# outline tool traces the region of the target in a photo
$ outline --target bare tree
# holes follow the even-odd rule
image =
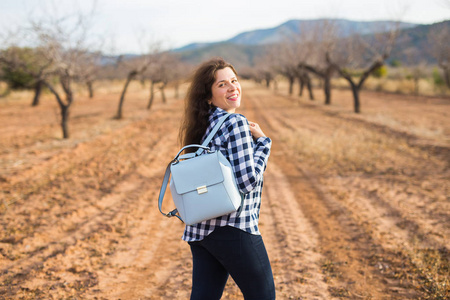
[[[94,98],[94,89],[93,85],[99,75],[101,67],[101,61],[102,55],[100,51],[96,51],[98,52],[88,53],[81,59],[80,64],[80,69],[81,73],[79,79],[85,85],[88,90],[89,98]]]
[[[142,57],[133,59],[123,63],[127,65],[128,70],[126,80],[119,101],[118,109],[116,114],[114,118],[117,119],[123,119],[123,106],[125,98],[126,93],[129,85],[132,80],[136,79],[136,77],[146,71],[151,63],[151,59],[147,55]]]
[[[437,61],[439,67],[443,73],[444,80],[448,88],[450,88],[450,25],[450,21],[446,21],[438,24],[434,24],[430,30],[428,35],[428,39],[430,46],[430,51],[433,56]]]
[[[156,61],[156,55],[159,51],[159,43],[150,43],[150,42],[146,45],[147,49],[139,56],[131,59],[121,58],[118,63],[119,68],[125,69],[127,74],[125,83],[120,98],[117,112],[114,118],[117,119],[123,119],[123,105],[125,100],[125,96],[129,85],[132,80],[136,79],[139,75],[143,75]],[[140,40],[145,40],[145,38],[141,37]],[[140,47],[143,49],[143,46]],[[145,34],[145,32],[142,33]]]
[[[148,77],[150,81],[150,95],[147,107],[147,109],[151,109],[154,99],[154,90],[155,84],[157,84],[162,98],[163,104],[167,102],[166,100],[165,89],[168,83],[175,80],[179,79],[181,67],[180,65],[181,63],[178,56],[174,54],[167,52],[163,52],[155,56],[155,63],[152,69],[147,72],[146,77]]]
[[[303,96],[303,91],[306,84],[307,90],[308,88],[309,96],[310,100],[315,100],[312,87],[312,81],[306,69],[307,68],[304,68],[302,63],[299,63],[298,67],[297,68],[297,77],[299,81],[300,85],[299,90],[299,97]]]
[[[392,28],[386,30],[373,36],[362,36],[358,34],[353,35],[340,41],[336,50],[331,53],[327,56],[328,62],[349,84],[352,91],[354,102],[354,112],[359,114],[361,110],[360,103],[360,91],[368,77],[377,69],[384,65],[385,61],[389,56],[396,40],[398,33],[398,23],[394,23]]]
[[[272,58],[274,66],[274,71],[284,77],[288,80],[288,91],[289,95],[293,95],[293,89],[296,77],[296,67],[295,63],[298,61],[295,54],[295,50],[292,43],[287,40],[267,49],[267,56]]]
[[[176,99],[179,99],[180,97],[179,87],[186,79],[191,70],[191,66],[183,62],[177,56],[177,62],[175,66],[174,65],[172,70],[173,74],[172,81],[174,85],[174,87],[175,95],[174,95]]]
[[[299,95],[301,95],[305,84],[308,88],[310,99],[314,100],[312,88],[311,79],[303,66],[305,63],[311,56],[314,50],[312,39],[311,28],[305,28],[299,28],[299,34],[295,35],[287,36],[284,42],[280,43],[277,48],[275,48],[276,53],[274,56],[274,61],[279,65],[276,69],[278,73],[286,77],[289,83],[289,94],[292,95],[293,91],[293,87],[296,80],[300,83]]]
[[[323,80],[323,87],[325,98],[325,104],[327,105],[331,104],[331,80],[335,70],[334,65],[330,63],[329,55],[335,50],[338,33],[337,32],[336,20],[323,20],[317,24],[316,27],[311,31],[312,33],[311,43],[313,43],[314,50],[308,60],[300,63],[299,68],[303,68],[319,77]]]
[[[274,82],[276,75],[276,67],[273,63],[277,61],[276,58],[277,55],[272,51],[270,49],[266,49],[266,51],[258,56],[255,57],[254,61],[255,67],[251,70],[247,71],[248,75],[254,80],[259,83],[263,83],[268,89],[273,81]]]
[[[88,33],[91,28],[90,19],[92,15],[84,15],[79,13],[74,16],[70,16],[61,18],[51,18],[44,20],[32,22],[32,29],[31,33],[40,47],[45,50],[44,56],[47,63],[51,67],[42,81],[55,97],[60,108],[61,116],[61,125],[64,138],[69,138],[68,121],[70,113],[70,108],[74,100],[73,82],[77,79],[83,78],[84,73],[82,61],[85,61],[91,50],[88,44]],[[54,79],[58,83],[61,89],[57,88]]]
[[[34,46],[34,58],[32,64],[27,64],[26,60],[22,59],[17,55],[17,51],[4,51],[1,56],[2,60],[7,63],[13,68],[19,69],[28,73],[34,77],[36,81],[36,90],[34,103],[36,103],[41,90],[42,85],[46,86],[55,97],[59,106],[61,115],[61,126],[63,134],[63,138],[69,138],[68,121],[70,113],[70,108],[74,100],[73,80],[82,78],[83,74],[80,62],[84,59],[92,49],[92,45],[89,45],[89,39],[88,35],[89,31],[92,27],[91,21],[93,16],[92,12],[85,14],[79,12],[62,15],[58,10],[59,6],[53,5],[52,9],[45,10],[42,19],[35,20],[30,17],[29,24],[25,24],[20,31],[20,36]],[[10,50],[17,48],[12,42],[12,47],[7,48]]]
[[[419,82],[420,78],[424,77],[426,72],[425,73],[426,67],[426,63],[420,51],[416,48],[411,47],[403,50],[403,51],[410,75],[414,83],[414,94],[417,95],[419,94]]]

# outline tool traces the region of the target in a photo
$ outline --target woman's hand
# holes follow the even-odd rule
[[[261,137],[266,137],[266,136],[263,132],[258,124],[253,122],[249,122],[250,128],[251,133],[253,137],[255,140]]]

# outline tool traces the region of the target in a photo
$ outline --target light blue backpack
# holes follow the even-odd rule
[[[239,216],[243,203],[244,195],[239,192],[232,167],[230,163],[220,151],[210,151],[208,145],[216,133],[223,123],[231,114],[227,114],[221,118],[201,145],[194,144],[183,147],[169,164],[166,170],[159,196],[158,204],[160,212],[167,217],[176,217],[183,221],[186,225],[191,225],[235,212],[239,209],[238,214]],[[167,185],[169,181],[170,174],[172,174],[170,181],[170,188],[173,200],[176,208],[168,213],[163,213],[161,209],[163,200]],[[180,155],[185,149],[194,147],[199,149],[196,152]]]

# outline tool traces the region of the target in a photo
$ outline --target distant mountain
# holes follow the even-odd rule
[[[399,35],[397,44],[393,50],[389,60],[397,60],[406,65],[411,64],[416,64],[420,62],[435,64],[436,62],[435,58],[431,56],[431,46],[428,37],[429,31],[439,26],[440,28],[447,27],[450,31],[450,20],[428,25],[421,25],[411,28],[402,30]],[[413,52],[416,54],[412,56],[407,54],[407,53],[411,54]],[[450,43],[450,41],[446,42]]]
[[[346,37],[352,34],[370,34],[385,31],[386,28],[392,28],[396,22],[390,21],[374,21],[370,22],[354,21],[342,19],[319,19],[315,20],[290,20],[274,28],[262,29],[252,31],[244,32],[230,39],[221,42],[203,43],[193,43],[174,50],[176,52],[180,52],[190,50],[196,50],[216,44],[232,43],[242,45],[261,45],[277,43],[290,38],[295,35],[299,35],[304,31],[312,30],[319,27],[324,21],[332,23],[337,27],[338,37]],[[407,23],[400,23],[399,25],[401,29],[417,26],[419,24]]]
[[[201,63],[201,62],[213,57],[221,57],[228,61],[233,62],[234,66],[244,67],[253,65],[253,61],[254,57],[264,52],[265,48],[263,45],[245,45],[226,42],[220,43],[211,43],[197,48],[193,47],[183,48],[188,50],[177,51],[180,56],[182,61],[190,63],[195,65]]]
[[[340,19],[320,19],[318,20],[290,20],[276,27],[245,32],[225,41],[209,43],[193,43],[177,49],[172,50],[180,55],[183,61],[195,64],[212,57],[220,56],[231,62],[240,68],[253,65],[253,61],[254,57],[263,52],[268,45],[280,42],[287,40],[304,31],[312,30],[316,28],[325,21],[333,23],[337,28],[338,36],[342,38],[355,34],[369,35],[385,31],[392,27],[397,22],[389,21],[375,21],[371,22],[355,21]],[[426,34],[434,24],[430,25],[426,25],[409,23],[399,23],[400,31],[400,43],[393,52],[390,59],[395,59],[404,60],[403,49],[418,47],[426,61],[430,62],[434,61],[426,50],[427,46]],[[450,26],[450,21],[445,22]]]
[[[176,49],[172,51],[179,52],[184,51],[197,50],[208,46],[214,44],[218,44],[217,42],[215,43],[192,43],[177,49]]]
[[[324,21],[332,23],[337,29],[338,37],[347,37],[353,34],[371,34],[381,32],[386,30],[386,28],[392,28],[396,22],[390,21],[377,21],[369,22],[353,21],[341,19],[320,19],[316,20],[290,20],[274,28],[264,29],[246,32],[240,34],[226,41],[232,43],[250,45],[258,45],[276,43],[288,39],[293,36],[301,34],[304,31],[314,30],[316,28],[320,28],[320,25],[324,23]],[[407,23],[400,23],[399,25],[401,29],[417,26],[417,24]]]

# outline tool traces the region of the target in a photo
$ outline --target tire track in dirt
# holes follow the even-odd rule
[[[347,209],[351,210],[356,215],[368,211],[367,216],[363,219],[370,220],[374,220],[365,226],[372,230],[378,227],[383,228],[378,230],[378,235],[393,234],[393,239],[387,239],[391,242],[402,241],[420,241],[424,247],[440,248],[445,247],[447,250],[449,241],[444,238],[447,234],[449,228],[444,226],[449,222],[443,221],[438,224],[435,216],[432,216],[424,210],[419,208],[415,211],[413,216],[410,216],[399,207],[395,207],[391,201],[384,197],[380,197],[377,193],[377,187],[369,182],[374,177],[361,176],[361,179],[352,178],[358,182],[348,182],[348,184],[355,184],[360,187],[361,194],[352,198],[365,198],[369,201],[355,201],[347,205]],[[293,119],[282,116],[273,116],[275,120],[293,132],[301,125]],[[441,235],[436,235],[423,228],[431,228],[429,224],[433,224],[434,232],[441,232]],[[444,210],[439,218],[442,220],[449,220]],[[401,247],[405,244],[396,244],[396,247]],[[351,122],[350,118],[344,121]],[[412,201],[410,205],[416,205]],[[416,160],[415,156],[410,158]],[[355,190],[351,193],[357,193]],[[416,218],[419,214],[420,218]]]
[[[354,212],[355,216],[368,210],[367,216],[363,218],[369,222],[365,226],[376,233],[371,236],[393,235],[392,239],[387,239],[388,242],[393,243],[398,249],[407,246],[410,251],[415,247],[428,247],[449,249],[450,240],[446,239],[450,228],[446,225],[450,220],[448,210],[444,209],[439,212],[439,215],[433,214],[423,208],[423,204],[419,203],[412,198],[404,200],[410,205],[406,206],[380,194],[380,190],[384,189],[394,191],[395,185],[391,181],[396,180],[396,176],[385,175],[381,178],[363,175],[358,178],[351,178],[343,185],[355,185],[359,190],[349,192],[356,195],[352,198],[364,198],[369,201],[356,201],[346,204],[348,209]],[[417,194],[422,194],[421,199],[430,198],[430,204],[433,204],[433,194],[426,196],[426,189],[421,190],[420,186],[432,176],[436,181],[435,173],[427,174],[432,171],[422,170],[423,174],[419,174],[420,177],[412,180],[417,180],[418,189]],[[280,118],[276,117],[278,121],[288,128],[293,131],[303,125],[292,118]],[[416,162],[410,165],[418,165],[423,162],[423,158],[408,152],[402,152],[399,156],[408,157],[411,160]],[[337,119],[352,123],[353,118],[338,118]],[[389,131],[382,131],[386,138],[392,138]],[[418,207],[411,214],[409,207]],[[413,245],[404,245],[408,241],[414,241]],[[365,126],[369,130],[374,130],[379,131],[369,126]],[[313,109],[318,107],[311,105],[307,106]],[[395,133],[396,139],[402,139]],[[403,179],[399,178],[399,180],[406,180],[405,175]],[[446,172],[444,167],[443,172]]]
[[[158,220],[164,218],[152,206],[147,209],[145,218],[137,229],[130,233],[133,237],[126,245],[131,251],[116,254],[112,259],[113,269],[102,272],[99,278],[99,288],[103,291],[102,295],[109,299],[185,299],[189,298],[191,269],[190,254],[187,244],[181,240],[183,225],[176,220]],[[114,274],[113,279],[110,274]]]
[[[382,250],[379,246],[374,243],[369,235],[365,232],[350,211],[338,203],[323,190],[312,174],[301,168],[297,167],[290,170],[285,169],[289,181],[295,188],[295,193],[304,213],[314,225],[315,229],[319,236],[320,244],[319,250],[325,258],[321,264],[331,295],[338,297],[365,298],[383,299],[384,295],[389,294],[389,285],[372,266],[371,257]],[[290,161],[283,157],[280,163],[289,168]],[[401,295],[399,299],[405,299]],[[302,184],[303,180],[307,184]]]
[[[277,110],[271,111],[269,117],[267,109],[263,110],[259,107],[264,106],[265,98],[251,98],[247,98],[263,128],[267,128],[269,136],[273,136],[274,144],[272,155],[275,161],[287,178],[293,188],[295,197],[304,213],[314,225],[315,230],[319,236],[321,252],[326,258],[322,265],[331,296],[343,297],[347,296],[356,297],[373,297],[380,300],[389,289],[389,284],[369,265],[370,255],[375,254],[374,250],[382,251],[380,246],[374,244],[369,235],[364,232],[354,218],[353,214],[324,192],[313,175],[298,165],[298,161],[290,150],[288,145],[280,140],[281,132],[276,132],[282,129],[285,122],[278,122],[284,118],[279,115]],[[279,103],[284,99],[274,99],[273,95],[269,101]],[[273,155],[277,150],[277,143],[280,148],[280,155]]]
[[[110,204],[110,205],[115,203],[112,198],[113,196],[111,191],[107,191],[101,200],[94,203],[87,202],[80,205],[78,203],[74,203],[77,205],[75,211],[80,210],[85,210],[89,208],[98,210],[104,208],[106,203]],[[72,163],[69,167],[66,167],[62,170],[56,170],[54,171],[60,174],[69,173],[69,175],[65,175],[64,177],[74,176],[75,172],[80,172],[79,168],[75,171],[74,165],[81,165],[85,168],[89,168],[89,163],[79,162]],[[65,216],[64,221],[71,224],[71,216],[76,220],[77,216],[73,214],[75,208],[71,207],[68,207],[57,213]],[[67,184],[62,178],[59,183],[53,182],[43,187],[38,193],[41,194],[51,195],[51,193],[55,184]],[[121,178],[118,182],[125,180],[127,176],[131,175],[130,170],[134,169],[135,165],[130,165],[126,173],[119,174]],[[14,239],[14,244],[20,243],[24,240],[37,234],[33,232],[31,234],[23,236],[19,239]],[[31,223],[29,225],[36,229],[40,227],[40,223]],[[95,159],[98,161],[98,157],[87,157],[89,162]],[[84,221],[75,225],[74,227],[79,227],[84,225]],[[34,192],[24,197],[31,197],[36,196]],[[21,214],[22,210],[19,209],[15,214]],[[105,157],[106,153],[104,151],[100,157]],[[44,214],[48,210],[44,210],[39,213]],[[109,187],[112,189],[116,186],[113,185]],[[29,208],[24,207],[23,210],[28,210]],[[34,186],[34,181],[29,184]],[[13,185],[12,189],[18,188]],[[135,137],[132,136],[129,138],[133,139]],[[34,210],[34,214],[36,214],[36,210]],[[152,143],[155,144],[156,140]],[[58,158],[54,159],[58,161]],[[120,191],[120,187],[117,189]],[[29,200],[33,202],[33,199]]]
[[[12,176],[11,185],[5,185],[5,190],[10,197],[16,197],[21,200],[16,202],[13,209],[15,214],[27,215],[32,209],[34,221],[30,219],[24,225],[35,230],[41,226],[36,215],[46,215],[63,201],[64,207],[57,213],[66,217],[74,210],[83,209],[93,205],[87,201],[82,204],[72,201],[77,197],[83,196],[75,187],[82,185],[86,195],[91,192],[90,196],[102,197],[109,194],[114,187],[115,183],[110,181],[112,176],[117,176],[118,167],[124,165],[111,166],[118,148],[117,141],[111,137],[103,137],[91,143],[79,145],[73,150],[69,149],[54,157],[49,161],[37,166],[32,167],[33,170],[25,170],[20,176]],[[25,238],[35,233],[31,233],[14,237],[14,244],[21,243]],[[54,190],[64,190],[64,198],[54,196]],[[127,133],[127,130],[117,132],[116,136]],[[64,188],[70,184],[73,184],[72,188]],[[26,227],[21,230],[27,232]],[[36,200],[40,196],[40,201]],[[87,177],[88,181],[84,181]]]
[[[282,299],[324,299],[332,299],[320,268],[323,257],[318,251],[319,244],[317,235],[310,223],[305,217],[295,198],[291,185],[273,157],[265,174],[265,181],[261,222],[261,229],[270,258],[276,283],[277,296]],[[280,155],[274,152],[274,156]]]
[[[105,197],[96,203],[96,207],[82,208],[78,210],[84,212],[83,220],[79,222],[66,221],[71,225],[67,231],[64,227],[56,232],[52,232],[51,240],[40,245],[39,240],[45,239],[46,233],[35,234],[22,242],[21,244],[36,244],[33,240],[38,240],[37,245],[27,256],[26,252],[21,259],[13,261],[5,268],[0,273],[9,275],[3,279],[13,285],[18,285],[16,279],[20,282],[28,281],[28,276],[32,275],[32,271],[40,269],[47,261],[55,257],[59,254],[65,254],[68,248],[77,244],[78,241],[87,240],[95,233],[104,228],[105,224],[112,223],[119,213],[124,210],[130,205],[131,201],[127,199],[127,195],[130,191],[143,188],[142,183],[138,184],[136,182],[130,183],[123,180],[112,192],[112,194]],[[130,175],[130,179],[140,179]],[[76,211],[73,215],[76,217]]]
[[[75,245],[80,241],[87,240],[105,226],[105,224],[111,223],[118,215],[130,205],[133,201],[127,198],[127,194],[134,190],[146,190],[145,185],[142,181],[146,180],[129,172],[121,177],[118,184],[107,195],[97,202],[91,207],[87,205],[77,208],[76,211],[83,211],[83,222],[72,222],[71,227],[76,229],[67,231],[63,227],[56,235],[53,233],[53,240],[44,245],[38,247],[27,256],[18,261],[16,260],[12,263],[14,270],[10,267],[3,270],[2,274],[8,274],[4,281],[16,286],[22,285],[27,280],[28,276],[36,272],[29,272],[32,270],[36,271],[50,260],[61,254],[65,254],[69,248]],[[150,147],[133,159],[138,159],[146,158],[146,164],[156,164],[161,155],[154,155],[160,153],[152,151],[155,143],[151,141]],[[159,139],[163,131],[157,131],[160,135],[155,138],[164,150],[166,147],[166,139]],[[132,125],[139,128],[137,134],[142,128],[142,122]],[[36,239],[36,234],[32,234],[29,239]],[[128,138],[134,139],[136,136],[124,135]],[[129,169],[134,170],[137,165],[135,164]],[[9,287],[10,293],[14,293],[11,286]],[[37,236],[45,236],[45,231]]]
[[[136,217],[141,220],[138,226],[129,233],[131,238],[127,245],[130,250],[118,251],[111,259],[112,270],[107,270],[101,273],[99,286],[105,296],[115,299],[155,299],[180,298],[188,298],[190,290],[190,280],[187,282],[186,278],[190,279],[191,268],[190,261],[190,254],[187,244],[180,239],[185,226],[176,219],[167,219],[160,214],[156,206],[160,185],[165,169],[165,162],[169,162],[166,153],[176,153],[176,147],[174,143],[157,145],[153,150],[161,154],[159,159],[155,160],[154,179],[147,192],[150,205],[144,207]],[[162,210],[167,212],[172,203],[168,194]],[[116,268],[120,269],[117,274],[113,274]],[[175,131],[168,134],[176,135]]]

